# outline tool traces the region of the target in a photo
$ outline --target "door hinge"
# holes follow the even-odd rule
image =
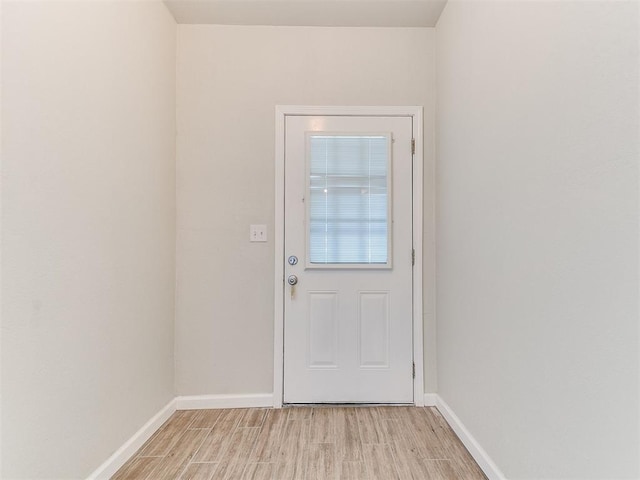
[[[415,362],[413,362],[412,365],[412,378],[416,379],[415,378]]]
[[[415,155],[415,139],[412,139],[411,142],[411,149],[412,155]]]
[[[413,267],[415,264],[415,249],[412,249],[411,259],[412,265]]]

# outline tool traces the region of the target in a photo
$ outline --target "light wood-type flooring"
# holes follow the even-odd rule
[[[111,480],[162,480],[166,479],[197,480],[478,480],[487,479],[443,418],[435,408],[389,407],[296,407],[280,409],[234,409],[177,411],[114,476]]]

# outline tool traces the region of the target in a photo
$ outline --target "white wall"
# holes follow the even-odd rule
[[[2,422],[2,479],[85,478],[174,396],[173,343],[175,224],[175,23],[161,2],[108,2],[4,1],[2,24]]]
[[[177,182],[178,204],[176,339],[176,386],[180,395],[205,394],[271,393],[273,388],[274,166],[274,120],[276,104],[329,105],[424,105],[426,118],[425,251],[433,247],[433,199],[434,29],[273,27],[179,25],[178,30],[178,139]],[[426,389],[435,391],[435,333],[433,327],[433,260],[425,267]],[[249,243],[248,232],[251,223],[268,224],[268,243]]]
[[[437,130],[437,292],[439,392],[509,479],[639,479],[638,313],[638,106],[638,2],[456,2],[448,3],[437,26],[438,111]]]

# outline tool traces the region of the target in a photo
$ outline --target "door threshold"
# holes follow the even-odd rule
[[[416,405],[413,403],[383,403],[349,402],[325,402],[321,403],[283,403],[282,408],[297,408],[312,407],[316,408],[329,407],[411,407]]]

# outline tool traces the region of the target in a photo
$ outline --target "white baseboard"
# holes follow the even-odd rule
[[[437,401],[438,395],[434,393],[425,393],[423,402],[425,407],[435,407],[437,403]]]
[[[480,445],[466,428],[461,421],[439,395],[435,394],[435,405],[475,460],[488,478],[490,480],[507,480],[504,475]]]
[[[107,480],[117,472],[126,462],[159,428],[176,410],[176,400],[172,399],[169,403],[156,414],[128,440],[108,459],[89,476],[86,480]]]
[[[273,407],[273,394],[267,394],[211,395],[183,396],[176,397],[176,410],[210,409],[231,408]]]

